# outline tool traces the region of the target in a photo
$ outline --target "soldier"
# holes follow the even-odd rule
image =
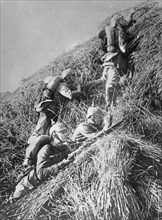
[[[36,110],[39,114],[39,118],[35,129],[28,141],[28,145],[29,144],[36,140],[36,139],[39,135],[43,135],[47,134],[48,130],[52,123],[56,123],[58,119],[59,115],[60,108],[61,106],[66,104],[66,102],[73,99],[73,98],[77,99],[81,93],[81,91],[78,91],[76,87],[72,86],[75,80],[71,73],[71,69],[67,69],[62,72],[62,77],[57,76],[55,77],[51,77],[53,76],[47,77],[44,81],[43,96],[41,102],[36,106]]]
[[[111,52],[105,55],[103,59],[104,59],[104,65],[103,63],[104,68],[101,79],[102,79],[105,85],[105,95],[106,109],[107,111],[111,109],[110,107],[115,106],[116,106],[116,101],[120,90],[120,86],[121,82],[124,83],[124,76],[121,76],[120,73],[119,68],[118,70],[117,65],[118,62],[117,57],[118,53],[116,52],[113,53]]]
[[[82,89],[81,90],[81,85],[76,82],[75,77],[73,73],[73,70],[69,68],[70,69],[67,69],[63,71],[61,77],[62,75],[62,79],[65,80],[63,81],[67,83],[68,87],[72,92],[72,98],[77,100],[78,101],[83,100],[81,99],[86,99],[85,94],[81,91]]]
[[[73,137],[72,135],[72,140],[78,143],[78,147],[85,141],[89,139],[89,140],[94,138],[95,137],[100,136],[100,134],[101,134],[111,126],[112,122],[112,118],[108,116],[104,117],[104,114],[100,107],[89,107],[87,112],[86,119],[87,117],[87,122],[84,122],[80,123],[74,132]]]
[[[110,24],[103,29],[99,34],[99,38],[101,39],[101,43],[103,51],[108,53],[111,52],[113,53],[118,52],[117,57],[116,55],[117,62],[117,66],[118,70],[120,73],[120,75],[130,75],[130,77],[132,73],[128,73],[129,64],[129,54],[135,49],[136,43],[132,44],[133,41],[132,41],[135,37],[135,35],[130,33],[127,31],[130,26],[135,22],[132,18],[133,12],[129,21],[129,22],[124,19],[122,15],[118,14],[113,15],[110,21]],[[131,67],[129,68],[134,68],[132,67]]]
[[[27,175],[23,176],[16,186],[15,189],[14,193],[10,196],[10,200],[11,202],[22,197],[38,186],[39,184],[45,180],[46,180],[51,176],[55,176],[59,171],[61,169],[68,165],[71,161],[72,160],[65,160],[68,156],[68,155],[71,151],[68,145],[67,144],[68,138],[69,140],[67,128],[61,123],[56,123],[50,128],[50,132],[51,142],[47,144],[46,144],[38,151],[37,156],[36,166],[32,169],[30,171]]]

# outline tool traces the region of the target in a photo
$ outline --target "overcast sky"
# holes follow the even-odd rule
[[[80,1],[64,1],[34,0],[36,1],[28,0],[1,0],[1,91],[13,91],[18,87],[20,80],[32,74],[40,68],[46,66],[49,62],[53,61],[55,57],[77,44],[85,41],[97,34],[97,28],[102,21],[116,11],[124,9],[138,4],[145,1],[138,0],[134,1],[125,0],[111,1]]]

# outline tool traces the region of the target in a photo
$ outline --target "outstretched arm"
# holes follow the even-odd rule
[[[39,152],[37,156],[37,162],[36,169],[38,178],[42,180],[47,178],[51,175],[53,175],[55,174],[56,166],[59,162],[66,158],[70,152],[68,148],[63,150],[62,152],[53,154],[51,151],[51,146],[49,145],[45,145]]]

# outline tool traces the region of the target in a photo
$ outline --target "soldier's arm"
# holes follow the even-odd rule
[[[64,151],[55,155],[49,156],[49,153],[47,152],[46,156],[45,153],[43,159],[41,163],[39,161],[37,164],[37,174],[38,178],[42,180],[49,177],[51,175],[55,175],[55,174],[57,170],[57,164],[64,159],[67,158],[68,154],[70,153],[69,149],[68,149]],[[38,153],[38,157],[40,156]]]
[[[83,124],[80,128],[80,131],[82,135],[88,139],[92,139],[95,138],[98,133],[97,131],[95,132],[90,128],[92,127]]]

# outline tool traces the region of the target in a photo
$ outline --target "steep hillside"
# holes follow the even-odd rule
[[[119,119],[126,116],[126,120],[117,130],[93,143],[89,143],[85,149],[78,155],[76,156],[75,161],[55,177],[44,183],[28,195],[13,204],[7,204],[7,197],[11,191],[17,175],[21,170],[21,164],[23,159],[26,146],[26,142],[32,129],[37,122],[38,116],[35,112],[34,107],[39,100],[42,89],[42,81],[45,76],[60,74],[65,68],[74,67],[77,80],[85,86],[91,81],[100,78],[102,71],[102,67],[99,60],[103,54],[98,37],[94,37],[87,42],[77,46],[72,50],[60,56],[47,66],[39,70],[31,76],[23,80],[21,86],[12,94],[2,102],[2,108],[0,113],[2,118],[0,135],[1,145],[0,150],[1,156],[0,167],[0,191],[1,195],[0,218],[6,220],[13,219],[42,219],[76,219],[97,220],[101,219],[110,220],[149,220],[162,218],[162,65],[161,61],[162,49],[162,8],[160,8],[158,1],[152,2],[152,1],[121,12],[127,20],[134,10],[133,18],[136,22],[130,27],[129,32],[132,32],[138,36],[134,41],[137,46],[130,56],[130,63],[133,73],[133,80],[126,88],[123,95],[118,101],[117,108],[113,110],[114,116],[114,123]],[[105,108],[104,93],[104,89],[101,87],[93,89],[93,91],[85,90],[87,99],[80,102],[74,101],[67,104],[66,108],[60,113],[62,118],[68,125],[72,132],[78,123],[83,120],[87,109],[93,102],[98,105],[103,109]],[[101,24],[100,28],[109,23],[109,17]]]

